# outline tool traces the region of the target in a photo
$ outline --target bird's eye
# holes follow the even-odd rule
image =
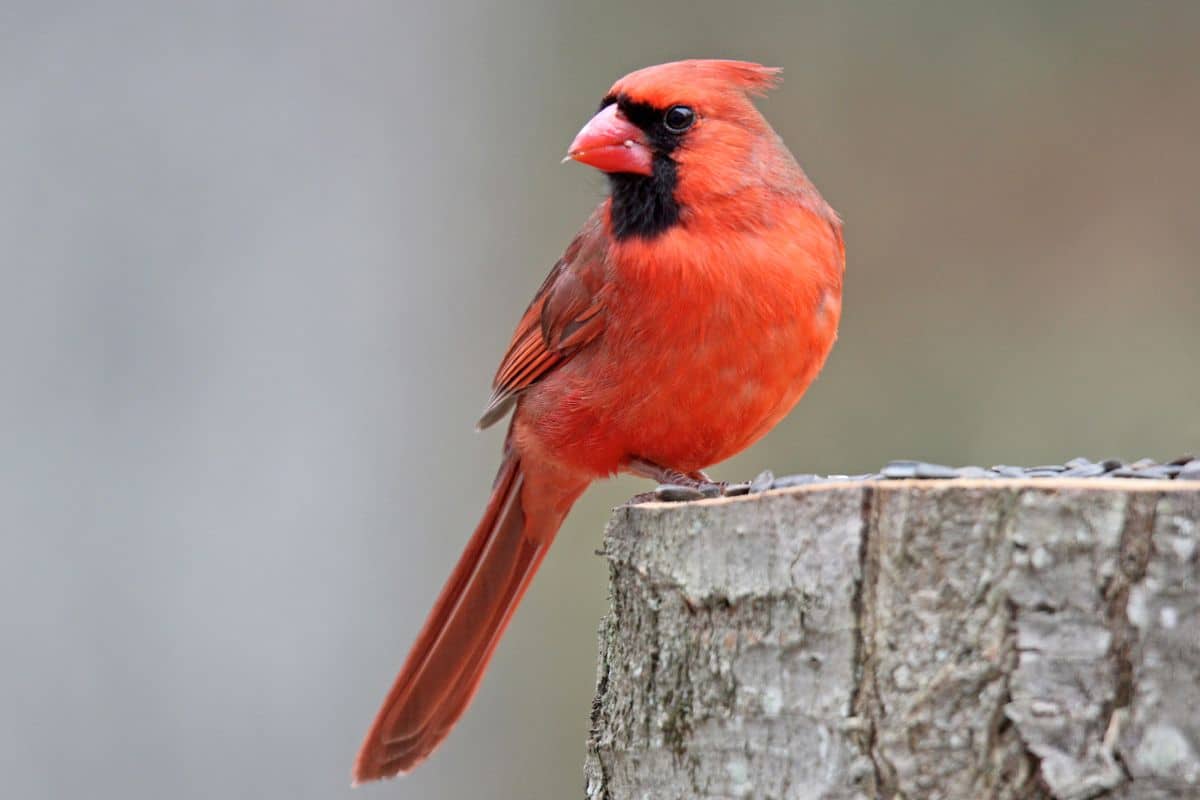
[[[692,109],[683,105],[676,105],[667,110],[663,119],[663,123],[667,130],[673,133],[679,134],[691,127],[695,119],[695,115]]]

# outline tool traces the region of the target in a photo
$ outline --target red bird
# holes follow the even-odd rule
[[[478,425],[487,428],[515,408],[490,501],[363,743],[353,771],[356,783],[407,773],[441,744],[474,696],[494,649],[570,508],[593,480],[623,472],[671,483],[707,484],[703,469],[736,454],[761,438],[790,411],[820,370],[835,341],[841,309],[844,251],[840,221],[748,98],[774,86],[779,70],[738,61],[689,60],[641,69],[617,81],[570,146],[568,157],[606,172],[611,191],[572,241],[525,312],[493,381],[493,393]]]

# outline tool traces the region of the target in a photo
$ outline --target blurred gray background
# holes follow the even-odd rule
[[[348,772],[361,737],[484,502],[503,432],[471,430],[512,326],[549,267],[605,188],[599,174],[558,160],[611,82],[630,69],[683,56],[740,57],[785,67],[787,81],[761,106],[847,224],[848,280],[842,336],[826,371],[797,411],[763,444],[714,472],[734,480],[760,471],[865,472],[896,456],[975,464],[1057,462],[1074,455],[1169,458],[1200,444],[1200,3],[1029,2],[990,7],[959,3],[466,3],[7,3],[0,7],[0,345],[4,378],[0,402],[0,796],[8,798],[349,798]],[[443,749],[411,778],[356,790],[357,798],[579,798],[598,620],[606,606],[604,564],[593,555],[609,508],[648,485],[625,478],[593,489],[572,515],[502,646],[475,705]]]

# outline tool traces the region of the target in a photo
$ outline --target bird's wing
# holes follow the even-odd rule
[[[493,392],[477,425],[479,429],[488,428],[507,413],[519,395],[600,335],[605,325],[604,295],[608,236],[598,212],[588,222],[572,242],[550,273],[521,319],[493,380]]]

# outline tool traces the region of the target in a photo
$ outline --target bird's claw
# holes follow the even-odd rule
[[[659,485],[654,491],[635,495],[628,503],[637,504],[648,502],[685,502],[708,498],[743,495],[750,492],[752,486],[748,483],[739,483],[733,484],[723,481],[714,481],[705,472],[698,470],[685,473],[677,470],[661,467],[651,462],[640,459],[632,459],[629,463],[629,470],[635,474],[658,481]]]
[[[629,504],[633,505],[649,502],[683,502],[720,497],[730,497],[748,494],[751,486],[747,483],[729,483],[724,481],[700,480],[675,483],[663,483],[650,492],[641,493],[630,499]]]

